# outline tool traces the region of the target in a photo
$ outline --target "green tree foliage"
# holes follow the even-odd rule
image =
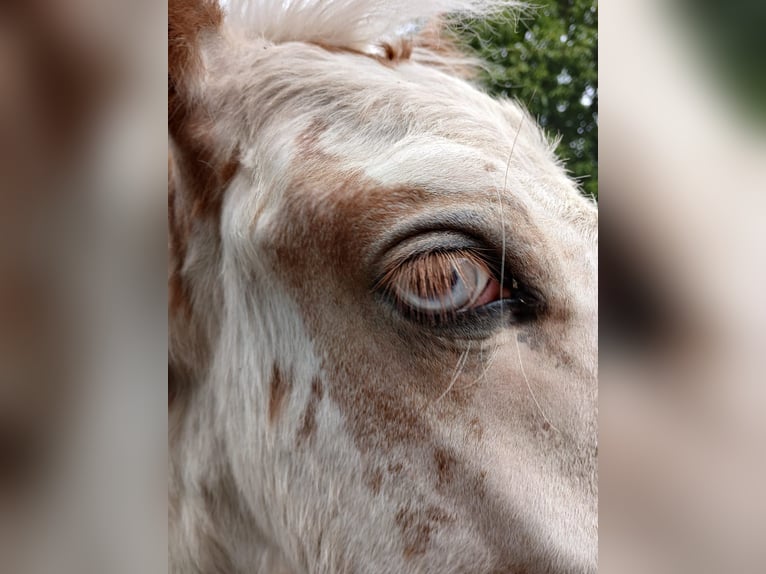
[[[544,0],[534,10],[519,18],[500,18],[493,21],[468,24],[462,32],[468,42],[489,65],[484,72],[484,79],[491,93],[514,98],[527,107],[549,133],[562,136],[557,152],[571,173],[581,184],[585,193],[598,198],[597,134],[598,104],[597,79],[597,0]]]
[[[673,4],[676,17],[693,30],[698,48],[704,60],[717,75],[718,85],[734,98],[746,115],[758,122],[762,129],[766,124],[766,67],[763,62],[766,51],[766,35],[763,30],[766,19],[766,3],[758,0],[684,0]]]

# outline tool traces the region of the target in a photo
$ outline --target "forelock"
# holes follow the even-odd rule
[[[244,32],[248,35],[277,43],[293,41],[312,43],[338,48],[366,51],[372,46],[388,42],[412,30],[413,25],[426,22],[444,14],[455,14],[467,17],[485,17],[513,7],[521,7],[523,3],[512,0],[230,0],[224,3],[227,14],[227,22],[231,27]]]

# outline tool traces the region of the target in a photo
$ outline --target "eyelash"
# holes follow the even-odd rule
[[[393,301],[400,313],[412,319],[434,325],[454,322],[459,318],[469,320],[473,315],[480,314],[496,302],[511,301],[519,288],[516,280],[499,277],[485,257],[471,249],[457,249],[446,251],[430,251],[413,256],[394,266],[377,282],[376,287]],[[450,307],[446,303],[455,303],[455,290],[459,284],[458,294],[468,297],[460,304]],[[477,292],[467,293],[474,286]],[[422,304],[419,309],[414,302]]]

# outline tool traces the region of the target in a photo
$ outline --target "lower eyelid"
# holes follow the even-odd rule
[[[471,308],[475,308],[483,306],[499,299],[501,294],[499,282],[492,277],[488,282],[482,293],[471,304]]]

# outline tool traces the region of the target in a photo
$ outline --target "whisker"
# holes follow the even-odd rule
[[[456,382],[463,370],[467,361],[468,356],[470,351],[470,341],[466,350],[462,353],[452,377],[450,382],[448,386],[445,390],[430,406],[435,406],[439,401],[445,397],[454,386]]]
[[[504,288],[505,268],[505,261],[507,245],[506,244],[506,229],[504,211],[502,196],[507,190],[507,184],[508,176],[513,155],[526,116],[522,115],[520,123],[515,135],[506,165],[502,192],[498,189],[496,189],[498,201],[501,220],[501,237],[502,235],[500,270],[500,277],[499,279],[500,289],[501,294]],[[501,312],[503,309],[503,301],[501,298]]]
[[[550,421],[543,410],[534,393],[524,368],[519,345],[518,339],[515,339],[515,341],[520,368],[528,390],[543,419],[551,428],[557,432],[560,432],[558,428]]]
[[[486,376],[500,351],[500,345],[495,345],[494,349],[488,358],[481,372],[477,378],[472,382],[460,387],[460,391],[464,391],[474,387],[480,383],[483,378],[486,382]],[[482,354],[480,358],[480,362],[483,362],[483,349]]]
[[[520,122],[513,141],[506,166],[502,194],[498,189],[497,192],[498,202],[500,206],[500,210],[502,235],[502,250],[501,265],[500,288],[502,293],[505,274],[506,236],[505,220],[501,195],[507,191],[507,180],[513,155],[519,135],[526,119],[526,115],[522,115]],[[557,432],[560,432],[558,428],[553,425],[546,415],[542,408],[533,391],[527,375],[525,371],[517,338],[515,341],[520,368],[528,390],[536,406],[544,420]]]

